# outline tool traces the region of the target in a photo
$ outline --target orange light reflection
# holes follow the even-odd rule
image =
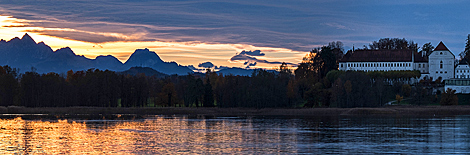
[[[77,122],[65,120],[52,121],[28,120],[24,120],[20,118],[12,119],[0,119],[0,126],[1,127],[0,134],[0,154],[33,154],[37,153],[54,154],[108,154],[112,153],[125,154],[192,154],[196,153],[200,154],[227,153],[232,154],[243,153],[255,153],[259,151],[266,153],[276,153],[281,148],[271,147],[273,148],[258,147],[252,144],[260,144],[269,143],[278,144],[285,140],[281,138],[280,133],[271,130],[267,130],[260,132],[254,130],[250,120],[243,123],[225,120],[215,121],[208,121],[205,119],[199,119],[193,120],[182,117],[174,118],[155,117],[150,119],[131,121],[115,121]],[[295,142],[296,135],[294,133],[286,137],[292,138],[287,141]]]

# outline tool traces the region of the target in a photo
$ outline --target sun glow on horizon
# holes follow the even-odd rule
[[[192,42],[160,41],[140,41],[136,40],[139,34],[126,35],[119,33],[97,32],[88,31],[69,28],[53,28],[39,27],[31,25],[35,21],[27,21],[22,19],[18,19],[11,16],[0,15],[0,39],[8,40],[16,37],[20,37],[27,33],[37,42],[43,42],[51,47],[54,51],[64,47],[69,47],[78,55],[83,55],[89,58],[95,58],[101,55],[112,55],[119,59],[121,62],[125,62],[136,49],[140,49],[147,48],[157,53],[163,60],[168,62],[173,61],[185,66],[190,65],[196,66],[200,63],[209,61],[217,66],[240,67],[245,67],[244,61],[230,61],[231,57],[244,50],[260,50],[267,55],[260,57],[264,60],[282,62],[300,63],[305,52],[298,51],[282,48],[260,47],[244,44],[226,44],[214,43]],[[118,38],[124,41],[109,41],[101,43],[96,43],[55,36],[41,33],[45,31],[51,31],[59,33],[64,32],[71,32],[83,34],[96,35]],[[278,64],[274,64],[258,63],[254,68],[261,68],[270,69],[278,67]]]

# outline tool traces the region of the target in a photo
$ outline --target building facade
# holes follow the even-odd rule
[[[463,60],[461,61],[460,62],[455,69],[455,77],[453,78],[461,79],[466,78],[470,79],[470,68],[467,62],[468,61]]]
[[[429,66],[429,75],[434,79],[436,79],[440,77],[442,80],[454,78],[455,60],[455,56],[441,41],[438,45],[429,56],[429,62],[428,60]]]
[[[340,60],[339,65],[339,70],[345,70],[364,71],[368,72],[369,71],[389,71],[410,70],[414,70],[415,66],[414,62],[416,61],[419,62],[424,60],[418,54],[414,54],[411,50],[357,50],[355,51],[349,52]]]
[[[441,41],[427,59],[422,55],[411,50],[361,50],[351,51],[345,54],[345,56],[339,61],[339,70],[348,71],[346,70],[363,71],[367,72],[370,71],[399,71],[416,70],[420,71],[422,75],[421,78],[429,78],[436,79],[441,78],[442,80],[454,78],[454,70],[455,56]]]
[[[444,88],[446,88],[443,90],[447,90],[449,88],[453,90],[456,90],[456,93],[469,94],[470,92],[470,79],[468,78],[461,78],[457,79],[451,79],[445,80],[445,84]]]

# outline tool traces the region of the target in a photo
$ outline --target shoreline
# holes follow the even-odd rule
[[[290,108],[267,108],[263,109],[243,108],[198,108],[190,107],[137,107],[130,108],[114,107],[39,107],[35,108],[11,106],[7,107],[0,107],[0,114],[38,114],[59,115],[102,114],[100,115],[124,114],[147,115],[166,115],[213,116],[366,116],[370,115],[377,116],[442,116],[465,115],[470,115],[470,106],[464,105],[459,106],[391,106],[376,108]]]

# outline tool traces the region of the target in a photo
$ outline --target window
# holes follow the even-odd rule
[[[444,62],[440,61],[440,66],[441,70],[443,67],[443,63]],[[441,51],[441,53],[442,53],[442,52]]]
[[[441,55],[444,53],[440,52],[440,56]]]
[[[438,71],[435,72],[438,73]]]
[[[421,64],[420,65],[419,63],[418,68],[421,68]]]
[[[447,73],[447,71],[444,72]]]
[[[341,64],[341,68],[343,68],[343,64]]]

